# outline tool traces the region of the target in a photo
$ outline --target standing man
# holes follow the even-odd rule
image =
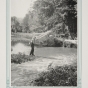
[[[31,48],[30,55],[34,55],[34,48],[35,38],[37,37],[33,37],[30,44],[31,46]]]

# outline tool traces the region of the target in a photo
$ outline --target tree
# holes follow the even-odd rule
[[[23,30],[26,32],[30,31],[29,30],[29,14],[26,14],[24,18],[22,23],[23,27]]]
[[[15,17],[11,17],[11,31],[14,32],[18,32],[16,31],[20,30],[20,24],[17,18],[14,16]]]
[[[41,26],[46,26],[47,28],[47,30],[51,30],[53,27],[53,29],[57,27],[55,26],[62,23],[63,24],[60,30],[63,30],[63,34],[64,33],[66,32],[65,27],[66,26],[68,26],[68,29],[71,35],[73,33],[76,34],[77,34],[77,0],[38,0],[36,1],[35,2],[33,8],[34,9],[33,12],[31,12],[33,16],[33,20],[36,20],[31,22],[33,23],[31,24],[35,24],[35,25],[39,23]],[[35,16],[35,12],[36,14],[36,19]]]

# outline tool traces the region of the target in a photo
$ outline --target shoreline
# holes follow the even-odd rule
[[[58,63],[62,62],[61,59],[59,62],[59,59],[44,58],[40,57],[36,57],[33,59],[32,57],[32,60],[25,62],[24,62],[20,64],[11,63],[11,75],[12,73],[11,78],[11,85],[14,86],[22,86],[23,85],[28,86],[32,86],[32,83],[34,86],[34,83],[31,82],[35,82],[33,81],[40,78],[40,76],[38,75],[42,74],[42,72],[46,73],[49,72],[51,68],[62,67],[68,66],[69,68],[70,66],[74,67],[78,65],[76,63],[70,64],[67,65],[63,62],[65,64],[61,65]]]

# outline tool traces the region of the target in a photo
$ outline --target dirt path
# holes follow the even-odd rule
[[[76,58],[70,58],[66,57],[62,58],[52,58],[38,57],[32,57],[31,59],[33,60],[20,64],[11,64],[11,75],[12,73],[11,78],[11,85],[14,86],[25,86],[23,85],[27,86],[31,85],[31,83],[37,76],[38,78],[38,74],[44,71],[47,71],[48,69],[48,68],[57,66],[61,66],[67,64],[67,65],[76,63]]]

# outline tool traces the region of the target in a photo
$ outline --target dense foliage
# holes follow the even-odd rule
[[[39,73],[39,78],[35,79],[35,81],[33,82],[35,86],[77,86],[77,66],[73,66],[70,65],[66,66],[59,66],[58,68],[58,66],[54,68],[52,68],[47,72],[42,72],[40,75]]]
[[[74,33],[76,37],[77,33],[77,0],[38,0],[36,1],[35,2],[33,6],[33,11],[30,11],[26,14],[21,23],[22,23],[22,32],[33,32],[31,31],[39,32],[43,32],[49,30],[54,30],[55,33],[62,33],[67,34],[68,32],[73,39],[74,39]],[[15,29],[18,31],[17,25],[19,25],[19,21],[18,23],[16,22],[14,22],[16,26]],[[12,22],[12,19],[11,20]]]
[[[14,33],[18,32],[22,32],[22,27],[17,17],[11,17],[11,32],[16,32]]]

